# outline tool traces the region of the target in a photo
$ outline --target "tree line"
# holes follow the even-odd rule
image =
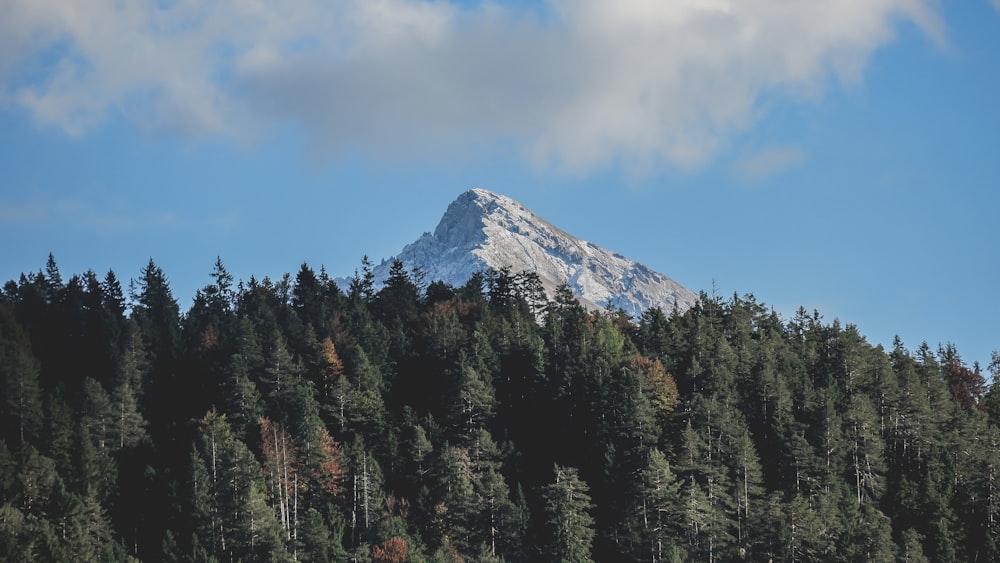
[[[565,284],[549,296],[532,272],[482,271],[458,287],[431,280],[395,260],[386,283],[377,285],[367,258],[345,289],[304,263],[294,276],[236,282],[219,259],[188,310],[182,311],[162,270],[151,260],[125,288],[113,272],[62,276],[51,254],[44,268],[4,284],[0,305],[0,559],[34,561],[718,561],[987,561],[1000,559],[1000,387],[988,385],[979,365],[967,366],[954,346],[873,346],[853,327],[802,309],[786,320],[751,295],[705,294],[687,311],[651,309],[635,320],[619,310],[585,310]]]

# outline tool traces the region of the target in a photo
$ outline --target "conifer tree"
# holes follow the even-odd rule
[[[17,322],[11,309],[5,304],[0,303],[0,381],[2,385],[3,403],[0,407],[5,422],[3,436],[13,443],[22,444],[37,437],[42,427],[41,394],[39,367],[38,362],[33,355],[29,339]]]
[[[115,421],[112,434],[118,438],[117,447],[122,448],[136,446],[148,439],[146,421],[139,410],[142,388],[142,380],[147,367],[146,356],[138,330],[130,323],[129,336],[129,345],[124,354],[121,364],[117,369],[113,382],[111,398]]]
[[[303,326],[309,328],[318,333],[324,329],[328,311],[324,299],[324,287],[313,269],[303,262],[296,276],[294,286],[292,290],[291,305]]]
[[[82,561],[98,561],[108,559],[112,552],[113,546],[112,529],[105,510],[98,499],[97,494],[91,487],[81,495],[68,494],[63,510],[66,520],[62,534],[66,542],[65,553],[67,558]]]
[[[591,561],[591,549],[595,533],[594,528],[594,520],[590,513],[593,508],[587,484],[579,478],[577,470],[571,467],[563,467],[555,465],[555,482],[544,487],[542,494],[545,504],[545,520],[552,537],[545,552],[551,562],[578,562]]]
[[[63,486],[62,481],[56,471],[55,462],[50,458],[41,454],[32,444],[25,444],[20,449],[19,470],[17,476],[18,485],[15,499],[19,501],[21,512],[43,518]]]
[[[848,437],[850,481],[854,488],[859,509],[863,504],[877,502],[881,497],[885,487],[884,479],[885,467],[881,437],[878,431],[878,422],[871,402],[864,396],[855,394],[851,397],[849,407],[844,419],[845,431]]]
[[[372,540],[377,532],[377,525],[383,513],[386,497],[382,469],[360,436],[356,436],[354,441],[344,447],[345,472],[343,480],[346,528],[345,547],[355,548]]]
[[[888,352],[868,343],[855,327],[800,310],[787,324],[750,295],[706,295],[687,312],[648,310],[634,327],[615,311],[588,312],[564,285],[548,303],[532,274],[503,272],[475,276],[460,288],[432,282],[425,292],[419,275],[395,263],[391,282],[376,292],[370,261],[346,298],[326,275],[302,266],[298,275],[234,284],[220,262],[183,316],[160,270],[151,260],[134,286],[131,318],[115,274],[64,276],[51,256],[43,268],[4,285],[0,305],[0,560],[99,560],[504,561],[540,560],[753,561],[989,561],[1000,554],[1000,386],[983,387],[979,366],[966,366],[953,345],[906,350],[898,337]]]
[[[236,350],[230,359],[226,376],[222,386],[223,408],[236,436],[245,437],[256,431],[259,418],[264,415],[263,399],[258,386],[264,374],[265,361],[258,337],[251,320],[244,317],[239,322]]]
[[[677,560],[683,556],[678,540],[684,536],[683,520],[684,508],[680,487],[665,455],[654,447],[649,453],[647,463],[642,473],[642,488],[640,501],[635,509],[641,517],[641,525],[638,529],[639,543],[642,557],[636,554],[636,559],[650,560],[654,563]]]
[[[749,432],[746,430],[734,437],[733,450],[734,487],[733,494],[735,501],[737,528],[737,546],[744,559],[756,553],[763,543],[761,535],[761,521],[764,510],[763,485],[763,477],[756,450]]]
[[[282,533],[281,525],[265,499],[265,488],[260,466],[245,444],[233,435],[225,415],[210,410],[200,421],[199,436],[192,454],[193,480],[192,508],[195,519],[195,533],[206,552],[219,560],[265,560],[280,561],[289,559],[285,546],[288,536]]]
[[[134,301],[132,307],[133,315],[143,336],[143,341],[153,365],[157,367],[168,366],[177,358],[180,347],[180,310],[178,304],[174,298],[163,270],[151,260],[141,272],[137,287],[134,291],[132,297]]]
[[[320,405],[321,413],[327,421],[332,421],[335,403],[334,389],[340,378],[344,377],[345,370],[343,362],[331,338],[326,336],[319,344],[318,356],[317,377],[315,382],[318,401]]]
[[[439,520],[434,524],[441,533],[441,539],[453,546],[460,552],[469,553],[473,551],[475,528],[476,528],[475,515],[478,510],[476,494],[474,486],[475,475],[472,462],[467,449],[445,445],[441,450],[438,461],[437,476],[437,502],[435,510]]]
[[[495,409],[495,399],[494,390],[491,384],[483,379],[477,371],[471,367],[464,365],[459,367],[449,411],[451,426],[460,432],[459,438],[468,443],[479,428],[485,428],[492,420]]]

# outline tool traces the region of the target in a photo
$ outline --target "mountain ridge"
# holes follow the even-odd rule
[[[658,307],[668,312],[675,307],[683,311],[697,302],[696,294],[667,276],[623,256],[565,232],[512,198],[481,188],[473,188],[461,194],[450,204],[433,232],[426,232],[395,256],[371,268],[378,286],[384,281],[394,260],[399,259],[409,268],[417,267],[424,272],[427,281],[442,281],[455,286],[462,285],[477,271],[509,269],[513,273],[524,271],[537,272],[550,299],[559,285],[566,283],[581,302],[590,309],[619,308],[636,318],[649,308]]]

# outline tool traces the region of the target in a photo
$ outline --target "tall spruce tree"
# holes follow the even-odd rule
[[[591,561],[591,549],[595,533],[589,486],[579,478],[577,469],[570,467],[563,467],[555,465],[555,481],[544,488],[542,492],[545,504],[545,520],[551,537],[545,550],[548,560],[569,563]]]
[[[32,348],[27,335],[16,320],[13,312],[6,304],[0,303],[0,379],[4,399],[0,411],[5,419],[3,437],[14,444],[23,444],[27,441],[37,439],[42,426],[42,401],[39,364],[32,352]]]

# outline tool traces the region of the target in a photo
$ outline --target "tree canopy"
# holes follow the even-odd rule
[[[115,273],[64,275],[51,254],[42,269],[6,283],[0,302],[0,560],[377,561],[983,561],[1000,559],[1000,389],[975,366],[966,365],[953,345],[907,347],[897,339],[890,351],[869,343],[855,326],[802,310],[786,320],[751,295],[706,295],[687,312],[650,310],[634,321],[617,311],[587,311],[564,285],[548,297],[532,273],[483,272],[457,288],[394,263],[386,285],[376,288],[367,259],[347,289],[303,263],[295,276],[235,282],[219,259],[186,311],[176,302],[165,274],[151,259],[124,293]],[[1000,372],[1000,353],[989,368]]]

